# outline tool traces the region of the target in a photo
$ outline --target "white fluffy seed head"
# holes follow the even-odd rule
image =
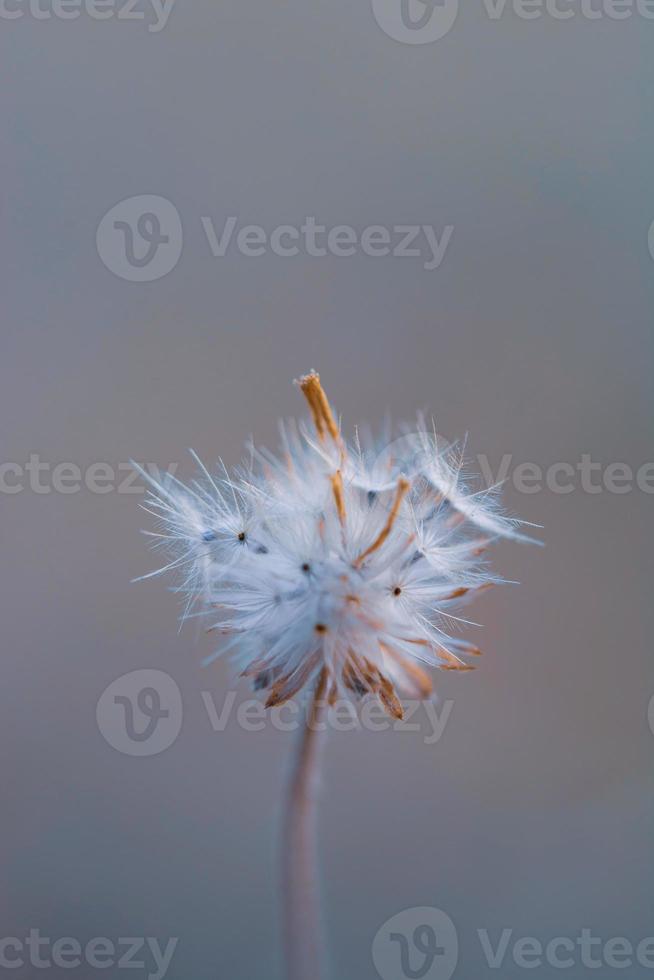
[[[186,616],[196,604],[200,613],[215,617],[209,628],[222,636],[218,652],[232,651],[243,674],[252,677],[256,688],[268,690],[268,705],[280,704],[320,677],[332,701],[342,694],[375,694],[393,717],[402,717],[397,691],[408,697],[428,697],[432,681],[424,666],[450,670],[472,670],[465,658],[480,653],[475,646],[453,635],[461,621],[456,614],[460,604],[498,579],[489,572],[484,555],[492,538],[528,539],[518,531],[518,523],[499,514],[494,489],[473,493],[465,486],[460,449],[442,444],[421,418],[414,433],[406,433],[390,445],[356,437],[354,446],[346,446],[315,372],[297,382],[308,400],[313,426],[284,425],[279,455],[250,447],[250,461],[234,473],[211,474],[201,465],[200,478],[187,487],[171,476],[152,484],[146,508],[158,518],[157,544],[171,555],[161,572],[177,569],[184,575],[180,588],[187,596]]]

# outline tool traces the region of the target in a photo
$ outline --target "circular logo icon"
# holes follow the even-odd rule
[[[445,36],[453,27],[458,14],[459,0],[372,0],[373,13],[378,24],[387,35],[397,41],[408,44],[420,44],[431,43]]]
[[[456,968],[458,960],[458,936],[454,924],[447,914],[435,908],[422,907],[404,910],[387,921],[378,932],[374,940],[372,950],[373,963],[381,980],[450,980]]]
[[[98,227],[96,237],[97,251],[104,265],[113,273],[123,279],[134,282],[150,282],[164,277],[174,269],[180,259],[183,243],[183,230],[179,213],[174,205],[165,198],[154,195],[141,195],[121,201],[109,210],[102,219]]]
[[[369,489],[370,498],[378,506],[391,510],[395,503],[399,479],[405,478],[412,482],[416,476],[424,472],[430,473],[438,463],[439,457],[448,450],[448,444],[438,436],[423,432],[407,432],[392,441],[364,452],[365,482]]]
[[[400,476],[411,477],[426,466],[434,456],[443,450],[445,443],[429,434],[416,432],[408,432],[377,448],[367,455],[370,477],[374,488],[381,490],[394,488]]]
[[[178,686],[170,676],[162,671],[145,669],[125,674],[114,681],[105,689],[97,704],[96,717],[99,730],[109,745],[123,754],[138,757],[160,754],[174,743],[181,731],[183,716],[182,698]]]

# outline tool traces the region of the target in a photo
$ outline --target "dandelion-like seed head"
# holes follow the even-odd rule
[[[187,487],[172,476],[154,483],[145,507],[159,519],[155,542],[170,553],[170,562],[156,573],[177,569],[184,573],[180,588],[187,596],[186,616],[197,603],[201,614],[215,617],[208,630],[221,635],[220,647],[208,661],[231,650],[243,675],[252,678],[255,689],[267,691],[267,706],[280,705],[306,686],[318,684],[332,703],[340,696],[377,696],[391,717],[402,718],[401,696],[426,699],[433,689],[429,669],[470,671],[479,648],[457,636],[459,606],[498,580],[488,569],[484,555],[491,540],[500,537],[528,540],[518,529],[519,522],[503,517],[497,509],[495,488],[471,493],[464,484],[461,451],[457,446],[444,446],[420,418],[416,431],[381,446],[357,433],[354,445],[348,447],[315,371],[297,381],[310,407],[311,425],[283,425],[281,452],[276,455],[250,446],[250,459],[237,472],[212,474],[199,462],[201,477]]]

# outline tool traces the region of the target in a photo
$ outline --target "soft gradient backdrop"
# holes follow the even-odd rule
[[[508,10],[498,22],[466,0],[453,31],[432,45],[400,44],[381,31],[367,1],[178,0],[165,30],[152,34],[140,21],[1,19],[3,348],[0,391],[1,461],[118,465],[133,457],[194,472],[185,447],[235,465],[247,436],[275,445],[277,417],[305,411],[291,378],[316,367],[349,432],[356,421],[429,409],[448,438],[469,434],[469,452],[521,462],[625,462],[636,468],[652,457],[652,309],[654,270],[647,234],[654,217],[652,105],[654,21],[523,20]],[[501,545],[494,557],[503,574],[522,583],[487,595],[471,610],[486,657],[476,674],[442,676],[440,696],[455,701],[443,738],[426,746],[423,733],[336,734],[328,744],[322,813],[325,908],[335,980],[374,980],[371,941],[384,921],[405,908],[436,905],[455,921],[462,950],[456,979],[491,977],[476,931],[574,939],[585,926],[604,938],[652,936],[652,736],[647,715],[654,684],[652,661],[652,495],[582,492],[505,493],[510,510],[545,527],[546,549]],[[156,564],[138,530],[149,522],[135,494],[37,493],[29,488],[1,496],[3,644],[0,722],[3,782],[1,936],[96,937],[180,937],[170,980],[280,979],[274,845],[291,736],[280,732],[212,731],[200,692],[220,697],[235,683],[226,664],[201,668],[212,642],[190,623],[178,634],[179,603],[161,581],[129,584]],[[199,218],[211,215],[219,229],[229,215],[270,229],[315,215],[325,225],[452,224],[455,229],[442,267],[427,272],[418,258],[211,256]],[[110,681],[139,668],[161,668],[179,684],[185,705],[182,734],[168,750],[151,758],[131,758],[110,748],[96,726],[96,703]],[[185,231],[181,261],[167,277],[148,283],[125,282],[103,265],[96,249],[96,226],[116,202],[144,193],[162,195],[177,206]],[[98,970],[51,970],[47,977],[101,975]],[[507,956],[502,980],[526,974]],[[634,966],[629,980],[652,974]]]

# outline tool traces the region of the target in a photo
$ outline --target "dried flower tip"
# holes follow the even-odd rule
[[[308,402],[316,429],[322,440],[327,432],[335,442],[340,442],[340,434],[324,390],[320,382],[320,376],[314,371],[300,378],[297,382]]]

